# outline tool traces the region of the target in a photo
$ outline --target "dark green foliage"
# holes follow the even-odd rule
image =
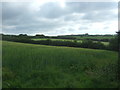
[[[99,49],[107,49],[107,46],[106,46],[100,42],[94,42],[90,40],[84,40],[81,45],[81,47],[86,48]]]
[[[2,37],[3,40],[12,41],[25,43],[38,44],[46,45],[57,46],[61,46],[76,47],[85,48],[100,49],[108,49],[107,46],[106,46],[102,43],[100,41],[98,42],[94,42],[91,40],[83,40],[83,42],[77,42],[76,38],[73,42],[69,41],[53,41],[49,39],[45,40],[41,40],[37,41],[31,40],[31,38],[30,37],[26,35],[20,34],[19,36],[9,35],[3,35],[3,39]],[[39,36],[38,34],[37,38]]]
[[[19,34],[20,37],[27,37],[27,34]]]
[[[36,34],[35,38],[45,38],[45,35],[41,34]]]
[[[119,41],[120,43],[118,36],[118,34],[116,37],[110,40],[109,48],[110,50],[119,51]]]

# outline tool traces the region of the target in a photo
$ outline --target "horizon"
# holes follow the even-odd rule
[[[81,34],[71,34],[61,35],[63,34],[59,35],[47,35],[40,33],[42,34],[36,34],[32,35],[23,33],[17,34],[10,34],[0,33],[1,36],[1,34],[6,35],[20,35],[21,34],[29,36],[41,35],[48,36],[63,36],[76,35],[85,35],[87,33]],[[88,35],[116,35],[118,33],[114,34],[89,34],[88,32]]]

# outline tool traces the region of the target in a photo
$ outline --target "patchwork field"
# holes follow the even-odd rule
[[[43,38],[33,38],[32,40],[38,41],[41,40],[47,40],[47,39],[55,41],[73,41],[71,42],[75,41],[71,39],[55,39]],[[82,40],[77,40],[77,42],[82,42]]]
[[[117,52],[103,50],[89,49],[78,48],[68,47],[62,47],[54,46],[40,45],[28,44],[12,42],[4,41],[2,43],[2,54],[3,74],[2,72],[3,78],[3,87],[13,88],[14,87],[18,87],[23,88],[21,87],[27,88],[25,87],[34,88],[99,88],[103,87],[112,88],[117,87],[117,83],[116,72],[117,74],[116,68],[117,58],[118,60]]]
[[[76,36],[72,36],[75,37],[78,39],[111,39],[115,37],[116,36],[82,36],[84,37]]]
[[[47,39],[54,41],[69,41],[74,42],[74,40],[70,39],[55,39],[43,38],[33,38],[32,40],[36,41],[45,40],[49,40]],[[102,43],[105,45],[109,45],[109,42],[102,42],[101,40],[101,44]],[[76,42],[81,43],[83,41],[81,40],[76,40]],[[95,42],[99,42],[97,41],[92,41]],[[89,38],[88,37],[88,39],[89,39]]]

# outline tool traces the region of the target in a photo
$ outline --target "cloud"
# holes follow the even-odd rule
[[[22,2],[6,2],[2,3],[2,16],[4,29],[3,27],[3,33],[11,33],[15,34],[24,33],[30,34],[41,33],[49,35],[68,34],[79,34],[84,32],[84,30],[86,34],[86,32],[93,33],[91,32],[97,33],[99,32],[97,31],[91,29],[94,29],[99,28],[98,31],[99,29],[101,33],[107,33],[103,31],[106,29],[109,33],[109,29],[111,31],[110,33],[116,32],[115,31],[116,27],[113,27],[111,28],[115,30],[111,30],[109,26],[111,23],[116,25],[117,17],[117,2],[99,2],[101,3],[95,2],[64,2],[64,8],[63,5],[59,2],[45,2],[41,4],[40,3],[30,2],[29,3],[27,2],[22,3]],[[96,28],[94,27],[95,23],[99,23]],[[93,27],[90,26],[94,25],[93,26]],[[107,28],[104,27],[109,27]]]

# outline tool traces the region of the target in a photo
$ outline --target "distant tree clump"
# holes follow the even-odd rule
[[[85,36],[88,36],[90,34],[86,33],[85,32]]]
[[[19,34],[19,36],[27,36],[27,34]]]
[[[46,36],[42,34],[36,34],[35,37],[40,38],[44,38]]]

